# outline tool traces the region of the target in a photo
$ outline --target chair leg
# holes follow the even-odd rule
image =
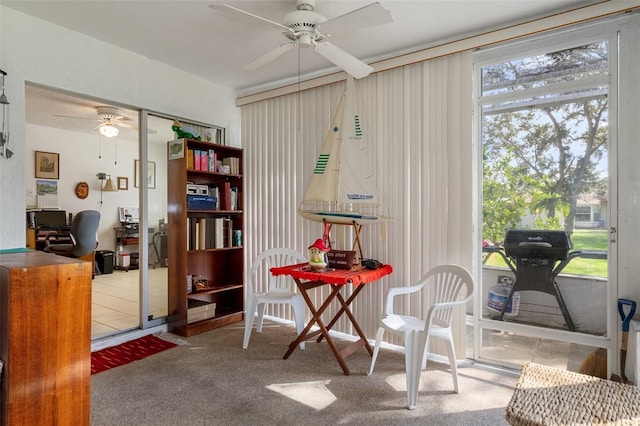
[[[428,340],[428,336],[426,333],[413,330],[405,334],[405,361],[406,377],[407,393],[408,409],[412,410],[416,408],[421,372],[421,365],[425,352],[426,344]]]
[[[263,322],[266,305],[265,303],[258,303],[257,306],[258,319],[257,321],[256,332],[261,334],[262,330]]]
[[[452,335],[446,339],[447,341],[447,348],[449,361],[453,380],[455,393],[459,393],[458,382],[457,361],[455,355],[455,349]]]
[[[370,369],[368,373],[368,376],[372,374],[379,351],[381,342],[384,334],[385,329],[383,327],[379,327],[376,334],[376,339],[371,362]]]
[[[245,314],[245,326],[243,342],[243,349],[247,348],[249,342],[254,319],[256,311],[256,299],[249,299],[247,302],[247,310]]]
[[[294,312],[296,327],[297,334],[300,335],[305,327],[305,314],[306,312],[304,299],[300,298],[293,300],[291,304]],[[304,341],[300,343],[300,349],[305,349],[305,343]]]

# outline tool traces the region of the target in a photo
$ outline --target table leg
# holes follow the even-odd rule
[[[338,350],[330,336],[328,330],[322,321],[321,316],[337,295],[339,294],[340,288],[339,286],[332,286],[332,291],[325,301],[318,310],[316,310],[311,299],[309,297],[303,284],[296,279],[296,283],[312,314],[312,318],[304,329],[296,339],[290,344],[289,348],[283,357],[283,359],[287,359],[291,354],[299,345],[303,341],[309,337],[309,331],[315,322],[320,329],[320,333],[325,337],[330,348],[340,365],[345,375],[349,375],[350,372],[345,362],[343,357]],[[310,335],[315,336],[316,332]]]
[[[350,320],[353,326],[360,338],[358,341],[354,342],[342,351],[344,357],[348,356],[360,347],[364,345],[371,357],[373,355],[373,351],[363,331],[359,325],[355,317],[351,311],[348,306],[355,296],[359,290],[364,287],[358,287],[356,291],[346,302],[344,300],[340,294],[337,295],[337,298],[343,306],[342,310],[346,313]]]
[[[352,313],[348,307],[363,288],[365,286],[356,286],[355,289],[348,299],[345,301],[341,294],[338,294],[337,297],[341,305],[340,309],[332,319],[327,326],[327,329],[330,330],[344,312],[347,314],[355,329],[361,339],[355,344],[360,343],[351,353],[361,346],[365,346],[370,355],[372,355],[373,351],[364,333],[360,327]],[[322,335],[318,337],[317,342],[322,340],[323,336]]]

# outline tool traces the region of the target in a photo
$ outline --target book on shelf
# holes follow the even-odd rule
[[[190,233],[191,225],[191,219],[189,218],[187,218],[187,223],[186,221],[187,226],[186,239],[186,244],[187,250],[190,250],[191,245],[191,237]]]
[[[230,174],[236,175],[240,175],[239,158],[235,157],[227,157],[222,160],[222,164],[224,165],[228,165],[230,169]]]
[[[231,190],[230,197],[230,210],[238,210],[238,188],[236,187],[231,187],[230,190]]]
[[[195,166],[194,165],[194,150],[192,149],[188,149],[187,152],[187,169],[193,170]]]
[[[211,197],[215,198],[216,201],[214,209],[217,210],[221,209],[220,204],[220,192],[218,187],[216,186],[211,186],[213,187],[209,187],[209,193]]]
[[[215,219],[215,248],[224,248],[224,228],[225,218],[219,217]]]
[[[207,245],[207,232],[209,232],[206,226],[207,222],[206,218],[199,218],[197,223],[198,227],[197,233],[198,235],[198,239],[197,250],[203,250],[209,248]]]
[[[200,150],[200,166],[199,170],[204,171],[208,171],[209,169],[209,154],[207,150]]]
[[[187,250],[204,250],[218,248],[224,248],[233,247],[233,236],[232,221],[230,218],[218,217],[203,217],[199,218],[187,218]]]
[[[209,149],[208,154],[208,171],[212,172],[216,172],[217,171],[216,166],[216,157],[215,150],[213,149]]]
[[[194,170],[200,170],[201,152],[200,150],[195,149],[193,150],[194,156]]]
[[[224,218],[223,233],[223,246],[226,247],[232,247],[232,233],[233,231],[232,226],[232,222],[230,218]]]
[[[211,217],[210,217],[206,219],[207,223],[206,226],[208,231],[206,237],[206,248],[208,249],[215,248],[215,218]]]
[[[219,207],[223,210],[233,210],[231,206],[231,186],[230,182],[224,182],[222,190],[222,201]]]

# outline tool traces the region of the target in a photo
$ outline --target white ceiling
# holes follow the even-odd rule
[[[168,0],[160,1],[96,0],[46,1],[2,0],[2,5],[185,70],[218,84],[236,89],[240,93],[273,86],[275,82],[297,81],[299,65],[301,76],[315,76],[334,72],[338,69],[310,49],[301,49],[299,62],[295,49],[263,67],[252,71],[244,71],[242,66],[288,40],[276,28],[259,20],[207,7],[213,3],[225,3],[278,23],[282,22],[284,14],[295,10],[295,0],[246,0],[208,1]],[[578,0],[503,0],[497,1],[475,0],[381,0],[381,4],[389,10],[394,20],[391,24],[349,32],[349,28],[332,35],[330,42],[367,63],[423,48],[439,42],[504,26],[594,2]],[[56,95],[47,99],[48,92],[43,90],[27,91],[27,121],[35,124],[60,126],[52,115],[95,117],[95,102]],[[371,0],[316,0],[316,11],[329,19],[370,4]],[[82,120],[62,119],[69,130],[81,130]]]

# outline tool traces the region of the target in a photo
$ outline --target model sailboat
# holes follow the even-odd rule
[[[370,145],[367,140],[368,135],[364,129],[360,113],[361,100],[355,92],[354,79],[348,76],[346,88],[332,120],[331,125],[316,163],[310,183],[306,190],[304,199],[298,211],[305,218],[321,222],[352,224],[352,223],[369,224],[384,222],[391,220],[390,218],[380,215],[378,211],[381,206],[376,175],[375,159],[370,152]]]

